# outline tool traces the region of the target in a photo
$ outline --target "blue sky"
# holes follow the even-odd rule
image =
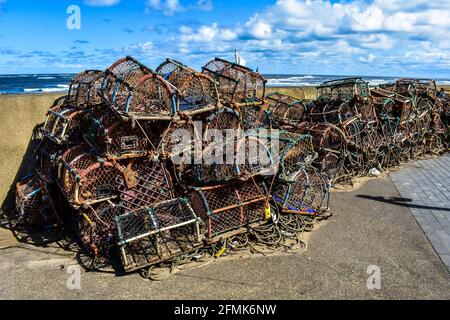
[[[339,1],[317,0],[226,0],[43,0],[39,1],[17,0],[0,0],[0,73],[71,73],[86,69],[105,68],[124,55],[132,55],[154,68],[167,57],[175,58],[198,69],[214,56],[231,59],[234,48],[239,50],[250,66],[266,73],[367,75],[380,76],[408,76],[450,78],[450,1],[412,0],[346,0]],[[65,12],[70,5],[79,5],[81,12],[81,30],[70,30],[65,26],[69,15]]]

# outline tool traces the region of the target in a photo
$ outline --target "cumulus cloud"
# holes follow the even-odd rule
[[[349,73],[374,72],[389,75],[403,74],[409,70],[425,70],[427,65],[431,73],[436,69],[449,71],[450,59],[449,55],[450,43],[448,36],[450,29],[450,2],[422,0],[358,0],[333,3],[328,0],[278,0],[273,5],[253,14],[248,20],[232,26],[215,23],[207,25],[183,26],[179,28],[179,35],[174,35],[172,40],[177,43],[178,51],[189,59],[208,57],[221,54],[230,57],[228,52],[238,48],[250,64],[256,63],[260,66],[267,66],[273,70],[284,70],[293,71],[293,66],[306,70],[318,70],[323,73]]]
[[[161,11],[167,16],[171,16],[175,13],[177,12],[184,11],[185,9],[178,0],[148,0],[147,5],[147,12],[150,10],[156,10]]]

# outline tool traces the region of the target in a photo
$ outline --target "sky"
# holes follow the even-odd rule
[[[40,0],[0,0],[0,74],[22,73],[75,73],[85,69],[104,69],[120,57],[131,55],[154,69],[169,56],[197,69],[215,57],[232,59],[235,47],[251,67],[267,74],[357,75],[450,78],[450,0],[267,0]],[[73,22],[73,11],[67,10],[74,5],[80,9],[80,29],[68,28],[68,20]]]

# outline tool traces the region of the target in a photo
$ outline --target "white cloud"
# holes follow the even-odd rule
[[[366,57],[359,57],[359,60],[362,62],[366,63],[370,63],[374,62],[376,57],[372,54],[370,54]]]
[[[147,5],[147,11],[152,9],[155,10],[161,11],[167,16],[171,16],[175,13],[177,12],[184,11],[185,9],[178,0],[148,0]]]
[[[121,1],[119,0],[85,0],[85,2],[87,5],[94,6],[113,6],[119,3]]]
[[[258,15],[256,15],[250,19],[246,24],[246,26],[249,30],[249,34],[256,38],[263,39],[267,39],[271,37],[272,35],[272,26],[269,24],[265,22],[258,19]]]
[[[180,26],[179,30],[181,34],[180,38],[181,42],[185,43],[192,42],[210,42],[217,41],[215,42],[225,41],[229,41],[237,39],[239,33],[238,29],[234,29],[220,28],[217,23],[213,23],[211,26],[205,25],[201,26],[198,30],[193,30],[192,28],[185,26]]]

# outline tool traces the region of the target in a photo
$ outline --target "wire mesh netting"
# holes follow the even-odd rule
[[[276,127],[282,127],[283,125],[296,126],[305,120],[307,108],[307,104],[303,101],[299,100],[287,95],[276,92],[267,95],[267,101],[268,105],[267,109],[267,113],[269,116],[271,121],[274,122]]]
[[[369,94],[369,90],[368,83],[360,78],[349,78],[347,79],[342,79],[325,82],[317,87],[319,99],[330,100],[348,100],[353,98],[356,96],[360,96],[367,97]]]
[[[190,252],[201,245],[201,239],[199,231],[199,220],[187,201],[184,199],[173,199],[173,200],[162,202],[156,205],[123,215],[116,217],[119,247],[123,265],[126,271],[137,269],[169,259],[181,254]]]
[[[151,69],[143,65],[131,57],[127,57],[118,61],[106,70],[101,89],[102,96],[107,103],[120,115],[136,117],[137,118],[169,118],[177,111],[177,107],[175,98],[176,90],[172,85]]]
[[[208,239],[243,226],[256,222],[260,222],[265,220],[264,209],[268,201],[268,192],[264,183],[251,180],[247,182],[239,184],[197,188],[192,191],[188,194],[189,202],[196,213],[205,223],[203,232]]]
[[[122,174],[116,175],[115,184],[119,190],[121,204],[126,208],[127,212],[134,211],[151,206],[160,202],[170,200],[174,198],[174,192],[171,178],[164,162],[158,161],[154,161],[145,158],[143,159],[136,159],[123,164]]]
[[[96,105],[101,103],[102,101],[98,91],[100,89],[101,85],[104,75],[103,71],[97,70],[87,70],[76,75],[72,80],[70,84],[68,94],[65,101],[69,106],[80,108],[85,108],[91,105]]]
[[[324,206],[329,197],[328,184],[326,180],[318,171],[311,167],[307,167],[307,168],[300,170],[291,176],[291,180],[277,184],[273,193],[272,197],[276,204],[280,207],[282,212],[306,215],[316,215],[321,213],[325,208]]]
[[[45,183],[43,183],[37,175],[30,175],[21,179],[16,185],[16,197],[15,201],[16,207],[16,211],[22,221],[35,226],[39,227],[55,223],[55,217],[50,201]]]
[[[82,133],[85,128],[86,118],[84,111],[71,108],[67,108],[60,111],[53,111],[51,108],[48,112],[46,120],[43,127],[43,131],[44,135],[53,141],[58,144],[70,144],[79,143],[82,138]]]
[[[60,159],[59,184],[70,203],[75,205],[90,204],[99,202],[114,198],[117,194],[116,182],[116,177],[120,174],[117,168],[114,164],[96,156],[94,154],[87,152],[84,146],[77,146],[65,152]]]
[[[80,238],[84,246],[96,256],[109,256],[109,250],[116,244],[117,236],[116,217],[123,215],[126,212],[122,205],[107,201],[96,204],[86,206],[79,211],[77,230]]]
[[[217,109],[220,105],[219,95],[215,81],[210,77],[205,74],[200,73],[188,67],[177,61],[170,59],[168,59],[156,69],[156,72],[178,89],[178,108],[180,112],[198,111],[207,111],[213,109]]]
[[[64,149],[60,145],[56,144],[52,141],[43,137],[39,143],[35,151],[36,166],[36,170],[41,179],[48,183],[55,183],[58,176],[57,171],[57,162],[62,153]]]
[[[129,158],[140,157],[156,153],[156,150],[149,135],[154,135],[149,131],[145,131],[146,124],[134,124],[130,121],[125,122],[118,119],[112,114],[104,114],[99,119],[91,118],[88,132],[84,135],[85,141],[99,153],[107,158],[116,160]]]
[[[266,81],[262,75],[257,72],[254,72],[250,69],[240,65],[232,63],[222,59],[217,58],[209,62],[203,67],[203,73],[207,74],[217,81],[221,100],[225,104],[229,106],[236,105],[254,105],[263,103],[265,94],[265,87]]]

